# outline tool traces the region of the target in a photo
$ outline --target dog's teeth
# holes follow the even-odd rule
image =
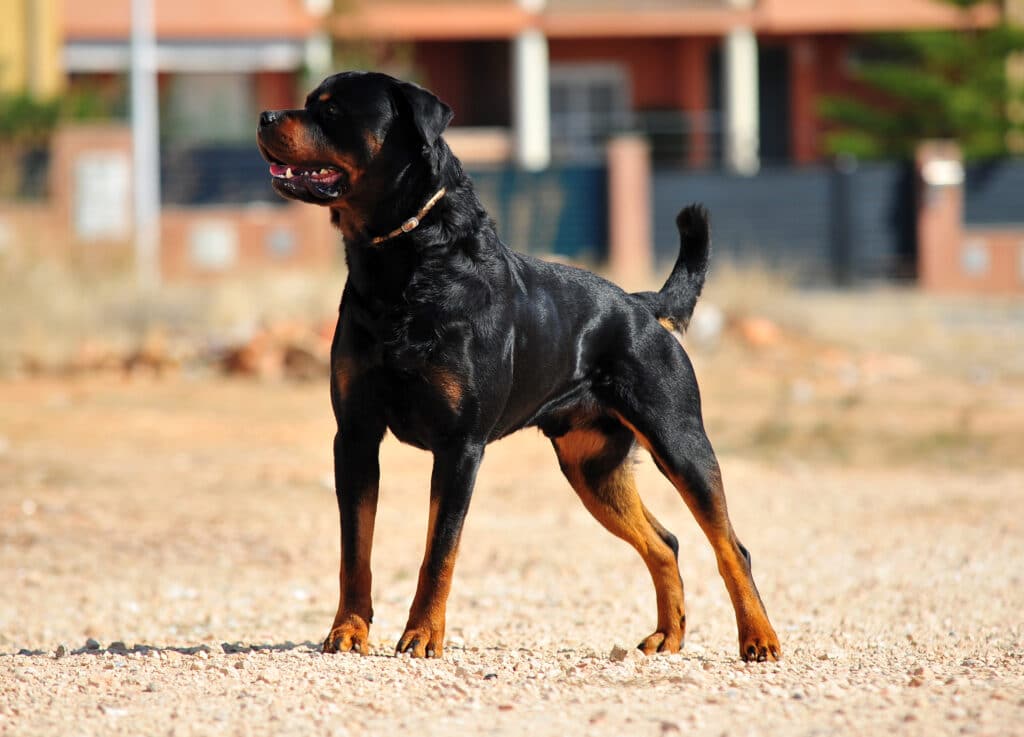
[[[292,170],[289,166],[289,168],[287,168],[285,174],[285,178],[292,178],[293,176]]]
[[[326,168],[322,168],[319,172],[319,174],[323,175],[328,173],[328,171]]]

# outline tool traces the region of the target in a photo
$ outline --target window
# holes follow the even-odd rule
[[[205,142],[251,142],[255,131],[256,109],[253,76],[243,73],[177,73],[172,76],[166,101],[162,106],[165,115],[161,132],[171,141],[184,143]]]
[[[629,128],[632,122],[630,111],[628,75],[622,67],[614,64],[553,64],[550,73],[550,91],[552,154],[557,160],[590,161],[603,158],[605,142],[610,135]]]

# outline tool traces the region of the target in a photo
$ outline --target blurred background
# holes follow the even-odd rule
[[[678,251],[673,219],[681,204],[702,200],[712,211],[715,245],[711,283],[689,339],[700,360],[713,361],[730,344],[783,368],[766,386],[771,402],[808,404],[809,429],[821,419],[819,377],[832,382],[833,399],[849,410],[868,375],[915,381],[934,366],[956,378],[958,390],[1024,376],[1024,44],[1022,0],[863,0],[843,5],[800,0],[267,0],[255,6],[245,0],[3,0],[0,16],[0,373],[7,377],[221,371],[273,379],[322,377],[345,267],[339,237],[321,210],[276,198],[253,140],[260,110],[294,107],[322,77],[341,69],[375,69],[421,83],[449,103],[457,115],[446,137],[469,170],[505,241],[518,250],[585,264],[632,288],[656,287]],[[937,433],[977,427],[956,408]],[[770,426],[760,438],[787,434]]]

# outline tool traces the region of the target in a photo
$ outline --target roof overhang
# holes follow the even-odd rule
[[[999,19],[999,8],[989,4],[966,11],[932,0],[861,0],[843,5],[841,10],[833,3],[816,0],[761,0],[751,8],[730,7],[725,3],[659,3],[629,8],[630,3],[606,2],[561,5],[550,1],[542,11],[533,14],[514,2],[492,2],[470,3],[454,0],[427,3],[420,0],[364,0],[330,20],[330,31],[338,39],[369,39],[403,41],[434,40],[509,39],[530,28],[537,28],[550,38],[692,36],[722,35],[742,26],[764,34],[848,33],[989,26]]]
[[[196,42],[159,41],[156,49],[157,69],[164,72],[229,72],[292,71],[301,67],[304,61],[305,47],[303,42],[290,39],[272,40],[261,39],[252,41]],[[130,66],[130,43],[119,40],[105,41],[72,41],[65,43],[63,53],[64,68],[71,73],[93,73],[126,71]]]

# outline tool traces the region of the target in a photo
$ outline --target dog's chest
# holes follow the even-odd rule
[[[434,367],[425,366],[417,373],[382,371],[383,384],[381,393],[383,414],[388,428],[400,441],[424,449],[431,449],[436,445],[435,440],[450,432],[456,420],[460,390],[455,383],[446,383],[446,377]]]

